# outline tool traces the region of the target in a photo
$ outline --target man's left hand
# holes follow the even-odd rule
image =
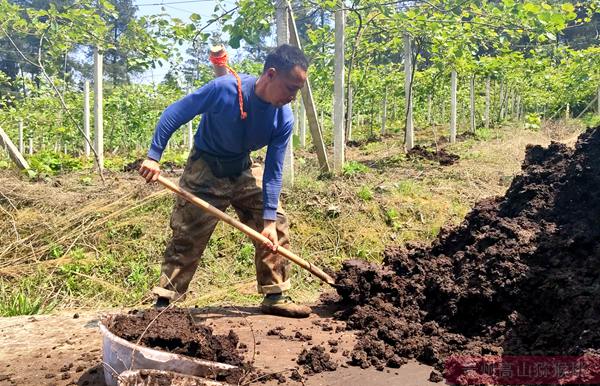
[[[276,252],[278,245],[278,239],[276,225],[276,221],[272,220],[264,220],[264,228],[261,234],[270,240],[270,243],[264,243],[263,245],[266,249],[270,249],[274,252]]]

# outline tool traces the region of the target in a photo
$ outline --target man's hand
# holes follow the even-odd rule
[[[276,225],[276,221],[272,220],[264,220],[264,228],[261,234],[269,239],[271,243],[264,243],[263,246],[268,249],[273,250],[271,251],[276,252],[278,245],[278,239]]]
[[[139,170],[140,175],[145,178],[147,183],[153,182],[157,180],[160,174],[160,166],[158,162],[150,158],[144,160]]]

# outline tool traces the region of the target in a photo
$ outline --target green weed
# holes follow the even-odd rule
[[[400,226],[399,222],[398,221],[400,217],[399,213],[396,209],[392,208],[384,211],[384,218],[387,225],[395,229],[399,228]]]
[[[363,174],[369,171],[369,167],[365,165],[355,161],[350,161],[343,165],[342,174],[348,176],[353,176],[359,174]]]
[[[247,275],[251,274],[254,270],[254,257],[255,249],[252,243],[247,242],[242,245],[239,252],[235,257],[235,268],[234,270],[237,275],[241,275],[245,274]]]
[[[422,191],[421,187],[415,181],[409,180],[403,180],[394,184],[394,185],[398,193],[399,193],[403,196],[413,197],[421,193]]]
[[[34,154],[28,157],[28,161],[32,170],[39,175],[55,175],[59,173],[80,170],[84,168],[84,162],[79,158],[73,157],[68,154],[58,153],[51,151],[45,150]]]
[[[493,130],[489,128],[482,127],[476,129],[475,134],[476,138],[483,141],[487,141],[495,137],[496,135]]]
[[[373,193],[371,189],[367,186],[363,186],[358,190],[357,195],[358,197],[364,201],[369,201],[373,199]]]
[[[14,287],[9,284],[0,283],[0,316],[5,317],[24,315],[32,315],[50,312],[57,304],[45,298],[41,295],[38,287],[42,283],[37,283],[35,278],[27,278],[20,282],[18,286]]]

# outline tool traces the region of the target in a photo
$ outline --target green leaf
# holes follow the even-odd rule
[[[524,11],[535,14],[539,13],[541,11],[541,7],[539,5],[531,3],[525,3],[523,6]]]
[[[561,7],[563,11],[568,12],[574,12],[575,10],[575,8],[573,4],[569,3],[563,3]]]

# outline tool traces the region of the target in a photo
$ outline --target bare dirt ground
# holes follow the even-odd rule
[[[354,334],[348,331],[336,332],[336,327],[343,327],[345,323],[332,320],[330,310],[320,306],[310,318],[297,320],[259,314],[254,307],[191,309],[198,321],[209,324],[217,334],[226,334],[231,328],[240,336],[240,343],[247,345],[246,359],[251,361],[254,356],[254,365],[267,373],[281,373],[288,378],[285,384],[298,386],[303,383],[290,381],[291,369],[298,367],[295,361],[302,349],[322,344],[328,352],[333,346],[328,341],[337,342],[338,353],[330,353],[339,368],[335,371],[317,374],[306,378],[303,385],[370,385],[374,386],[395,384],[410,385],[427,385],[431,367],[411,362],[400,368],[378,371],[373,368],[364,370],[346,365],[347,358],[343,357],[343,352],[352,349],[355,341]],[[103,313],[93,312],[63,311],[57,314],[0,318],[0,385],[76,385],[99,386],[104,385],[102,364],[101,335],[98,326],[99,318],[104,314],[127,311],[114,309]],[[305,342],[294,340],[283,340],[278,336],[266,335],[269,330],[282,327],[284,335],[293,335],[296,331],[312,336],[312,340]],[[278,381],[268,381],[265,385],[276,385]],[[262,384],[259,380],[253,384]]]

